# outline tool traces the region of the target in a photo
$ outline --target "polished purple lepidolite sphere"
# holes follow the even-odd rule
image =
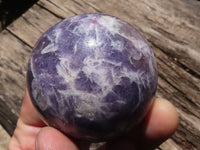
[[[35,107],[45,121],[51,126],[55,127],[69,136],[81,139],[93,141],[98,141],[111,139],[119,136],[127,132],[140,122],[148,110],[152,102],[152,98],[155,94],[157,83],[157,70],[154,55],[149,45],[142,35],[133,27],[127,23],[115,17],[103,14],[83,14],[71,17],[60,22],[44,33],[35,46],[28,65],[27,79],[29,92],[32,101]]]

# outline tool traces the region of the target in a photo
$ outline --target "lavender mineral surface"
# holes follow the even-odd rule
[[[33,52],[29,60],[27,77],[28,87],[32,102],[45,121],[50,125],[60,130],[70,136],[81,139],[95,141],[111,139],[128,131],[137,124],[141,120],[148,110],[156,90],[157,82],[157,70],[154,55],[146,40],[136,29],[127,23],[115,17],[102,14],[82,14],[64,20],[52,27],[46,32],[42,36],[36,44]]]

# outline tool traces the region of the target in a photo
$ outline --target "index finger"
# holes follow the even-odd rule
[[[31,101],[28,91],[27,87],[26,89],[24,99],[22,104],[20,113],[20,117],[23,122],[24,123],[28,125],[33,126],[41,127],[45,126],[45,124],[40,117],[39,114],[34,107]]]
[[[135,130],[127,135],[108,143],[101,148],[101,150],[119,150],[123,149],[130,150],[143,150],[154,149],[167,139],[176,131],[178,124],[178,114],[175,108],[170,102],[166,100],[161,98],[156,98],[158,99],[155,99],[150,111],[149,112],[144,120],[141,125],[137,127],[137,130]]]

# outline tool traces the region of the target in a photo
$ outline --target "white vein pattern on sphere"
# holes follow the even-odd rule
[[[115,19],[110,19],[110,17],[104,16],[97,20],[97,22],[101,25],[105,27],[113,34],[121,34],[119,31],[120,26],[117,20]],[[72,75],[69,75],[69,72],[65,69],[70,67],[68,67],[61,65],[61,68],[59,64],[57,67],[58,74],[64,78],[71,86],[71,90],[66,93],[70,93],[76,91],[76,90],[73,83],[78,72]],[[99,70],[96,69],[92,70],[93,67],[88,64],[85,63],[84,67],[82,70],[86,73],[88,77],[92,75],[89,74],[96,72],[102,76],[102,77],[106,77],[105,73],[106,74],[108,74],[107,70],[102,68],[104,70],[99,69]],[[88,33],[95,28],[96,33],[98,33],[97,28],[95,25],[96,24],[93,24],[87,28],[85,28],[89,30],[83,31],[84,26],[82,23],[81,25],[76,27],[73,31],[69,31],[74,34],[79,35],[79,33],[84,31],[86,34],[86,36],[88,36],[87,33]],[[142,82],[136,79],[138,79],[138,74],[134,72],[129,72],[124,68],[123,67],[121,73],[123,77],[125,75],[133,81],[137,82],[138,86]],[[55,51],[54,44],[50,44],[42,50],[42,54]],[[101,79],[99,82],[97,81],[99,85],[108,91],[112,90],[110,89],[108,89],[109,85],[110,84],[105,85],[106,78],[99,79]],[[146,47],[146,46],[143,41],[138,40],[136,41],[140,48],[140,49]],[[118,84],[118,83],[120,80],[121,76],[116,76],[112,75],[114,78],[115,76],[114,83]],[[96,39],[89,39],[95,41],[95,43],[91,43],[94,45],[88,45],[91,46],[98,46],[100,45]],[[54,30],[57,30],[53,33],[59,33],[57,34],[56,35],[56,41],[58,41],[58,38],[61,31],[57,29]],[[62,62],[62,59],[63,60],[67,60],[64,58],[58,58],[61,60],[61,64],[68,64],[67,61]],[[109,93],[104,91],[103,97],[104,96]],[[123,35],[122,34],[123,37],[128,38],[127,36]],[[100,62],[106,60],[102,59],[104,60],[99,60]],[[85,95],[84,91],[81,95]],[[76,49],[77,44],[76,42],[75,49]],[[84,68],[90,68],[88,70]],[[109,62],[113,64],[115,63],[111,62]],[[53,40],[49,38],[50,37],[47,37],[51,40]],[[125,69],[126,71],[122,71]],[[116,49],[120,50],[119,48]],[[141,84],[145,85],[144,83]],[[91,19],[90,16],[89,19]],[[98,37],[98,35],[95,36]],[[69,26],[70,27],[71,23]]]
[[[66,71],[66,68],[69,68],[69,64],[66,59],[61,57],[60,60],[60,66],[58,63],[57,70],[58,74],[63,77],[64,80],[70,84],[72,90],[66,91],[65,95],[68,93],[73,93],[77,90],[76,89],[74,85],[74,81],[77,76],[77,75],[80,70],[76,72],[70,72],[74,74],[72,75],[69,74],[70,71]],[[90,79],[92,73],[97,72],[103,77],[99,78],[99,83],[97,79],[96,81],[101,87],[105,87],[102,89],[106,89],[107,90],[103,92],[103,96],[107,95],[109,93],[106,93],[112,89],[107,88],[110,87],[109,82],[106,85],[107,78],[102,78],[107,76],[105,74],[109,74],[107,69],[104,69],[103,67],[98,67],[103,69],[104,70],[98,69],[98,70],[87,63],[86,64],[87,61],[84,61],[84,66],[82,69]],[[119,30],[121,26],[118,22],[118,20],[105,16],[98,18],[97,22],[104,27],[114,35],[119,34],[126,38],[128,38],[127,36],[120,33]],[[88,33],[95,28],[96,36],[97,38],[95,39],[88,37],[88,39],[92,40],[93,43],[89,43],[89,46],[97,47],[101,45],[101,43],[98,43],[98,35],[97,27],[94,23],[87,28],[85,28],[89,30],[83,30],[85,25],[80,23],[80,26],[77,26],[74,30],[70,32],[76,35],[81,36],[78,34],[84,31],[86,33],[86,37]],[[142,84],[145,85],[145,83],[142,83],[146,80],[137,80],[139,79],[138,74],[137,72],[132,72],[121,66],[122,67],[121,72],[121,76],[116,76],[112,75],[115,84],[119,84],[118,81],[119,83],[121,77],[126,76],[133,81],[135,81],[138,85]],[[55,52],[57,50],[54,48],[54,44],[51,43],[51,44],[44,48],[41,53],[43,54],[51,52]],[[136,40],[133,42],[137,44],[135,45],[138,45],[139,49],[146,48],[146,44],[144,44],[144,42],[140,40]],[[58,41],[59,34],[62,32],[58,29],[54,29],[56,34],[56,41]],[[102,61],[104,61],[112,64],[115,65],[112,61],[101,59],[98,63],[102,66]],[[77,42],[74,47],[74,51],[76,52],[76,47],[78,42]],[[134,57],[135,55],[134,56],[133,54],[134,60],[138,60],[142,57],[136,58]],[[117,46],[122,45],[119,40],[117,44]],[[96,54],[99,52],[99,49],[95,49]],[[80,95],[85,95],[85,93],[81,91],[78,92],[83,93]],[[145,53],[143,55],[147,54],[145,50],[144,52],[141,53]],[[117,48],[120,52],[121,49],[117,47]],[[51,40],[54,40],[49,37],[47,37]],[[98,55],[96,55],[95,54],[96,58],[98,58]],[[112,74],[115,71],[111,70]],[[144,76],[143,73],[139,76]],[[68,66],[67,67],[64,65],[68,64]],[[89,16],[88,19],[92,19]],[[95,61],[94,57],[91,61],[93,60]],[[72,23],[68,26],[69,27],[70,27]],[[114,42],[112,41],[112,43],[116,43]],[[87,60],[87,58],[83,59]],[[118,64],[121,65],[121,63]],[[152,66],[151,69],[153,69]],[[93,105],[90,106],[93,107]]]
[[[155,92],[156,85],[155,81],[157,77],[156,66],[153,53],[143,37],[133,28],[128,24],[114,17],[103,15],[89,15],[78,16],[72,17],[59,23],[45,34],[43,36],[44,40],[36,45],[35,53],[30,60],[31,71],[33,75],[32,86],[32,94],[34,99],[38,100],[39,105],[37,106],[42,111],[51,110],[53,104],[58,106],[52,110],[51,116],[55,112],[56,115],[61,122],[57,124],[64,130],[61,121],[65,124],[73,124],[76,120],[77,117],[95,122],[104,118],[105,122],[123,112],[123,107],[128,107],[126,103],[128,101],[132,105],[132,109],[129,113],[133,114],[142,105],[147,105],[146,99]],[[116,109],[112,107],[112,100],[108,97],[115,98]],[[130,93],[124,84],[128,84],[126,85],[137,93]],[[66,113],[70,113],[74,118],[67,116],[69,120],[65,122]],[[146,98],[143,94],[144,90],[148,91]],[[138,93],[138,100],[130,99],[137,95]],[[77,134],[75,129],[71,127],[74,135]],[[49,61],[42,61],[42,57]],[[63,88],[59,87],[60,85],[65,87]],[[46,78],[46,82],[42,80]],[[118,89],[122,87],[122,91]],[[52,99],[53,96],[56,100]],[[44,70],[46,66],[47,70]],[[48,87],[48,90],[44,90]]]

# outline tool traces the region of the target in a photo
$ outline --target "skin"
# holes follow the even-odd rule
[[[79,142],[71,139],[56,129],[47,126],[40,118],[38,114],[32,104],[27,90],[26,89],[24,100],[22,104],[21,110],[16,129],[15,128],[14,134],[9,143],[8,150],[70,150],[77,150],[79,149],[84,150],[88,150],[89,143],[83,142]],[[135,128],[135,130],[119,138],[108,142],[97,150],[124,150],[122,149],[131,150],[150,150],[155,148],[170,137],[176,130],[178,125],[178,115],[176,110],[174,106],[168,101],[162,98],[155,98],[154,102],[150,110],[147,115],[138,127]]]

